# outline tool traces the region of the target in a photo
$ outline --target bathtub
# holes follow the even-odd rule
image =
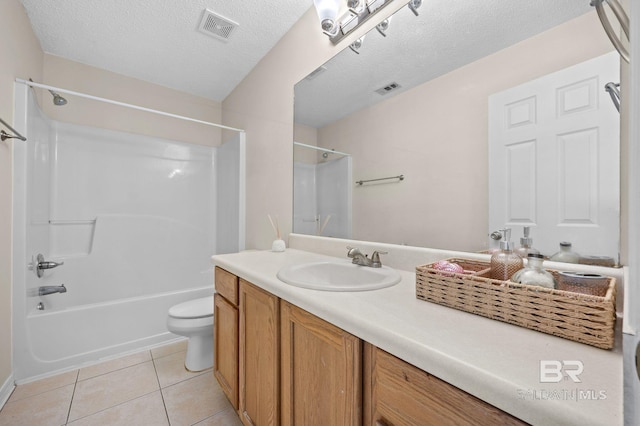
[[[213,295],[212,286],[181,291],[134,298],[50,311],[34,312],[26,316],[26,341],[15,370],[14,377],[18,384],[72,369],[101,360],[152,347],[179,338],[166,330],[167,311],[171,306],[191,299]]]

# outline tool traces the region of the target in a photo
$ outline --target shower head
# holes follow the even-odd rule
[[[53,101],[54,105],[58,106],[62,106],[67,104],[67,100],[63,97],[57,93],[52,90],[49,90],[49,91],[53,96]]]

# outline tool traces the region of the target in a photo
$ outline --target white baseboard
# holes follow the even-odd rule
[[[14,382],[13,375],[10,375],[3,384],[0,388],[0,409],[2,409],[9,398],[15,387]]]

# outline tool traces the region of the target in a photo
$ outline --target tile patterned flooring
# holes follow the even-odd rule
[[[211,369],[193,374],[184,368],[186,345],[185,340],[180,342],[137,353],[30,383],[17,386],[0,413],[0,426],[111,426],[131,425],[140,426],[241,426],[240,420],[214,378]]]

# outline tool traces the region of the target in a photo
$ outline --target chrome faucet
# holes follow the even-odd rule
[[[41,296],[47,295],[55,293],[63,293],[67,292],[67,290],[63,283],[62,285],[58,286],[42,286],[38,288],[38,295]]]
[[[376,268],[382,267],[379,255],[382,254],[387,254],[387,252],[374,251],[371,258],[364,254],[357,248],[347,247],[348,251],[347,256],[353,259],[351,263],[359,265]]]

